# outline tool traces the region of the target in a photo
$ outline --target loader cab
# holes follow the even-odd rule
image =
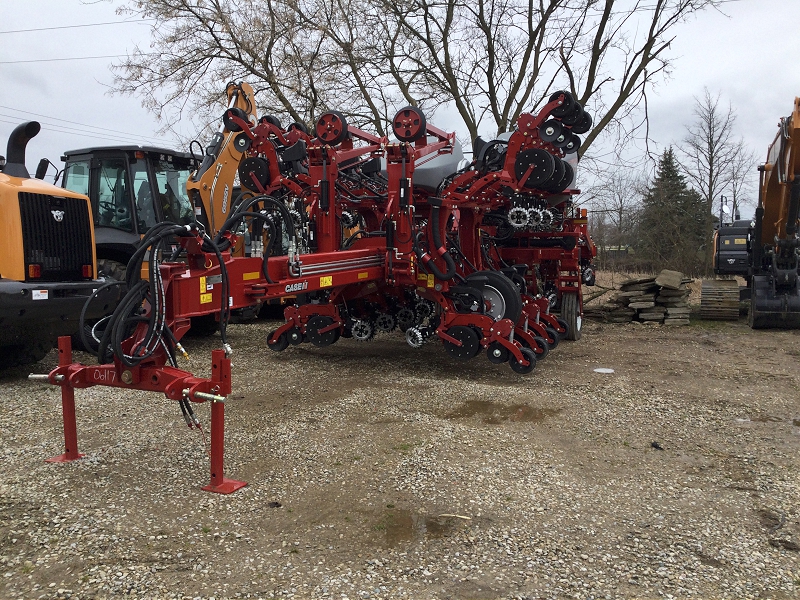
[[[180,224],[187,224],[194,220],[193,208],[186,191],[186,183],[196,164],[191,155],[155,147],[124,146],[120,147],[97,147],[67,151],[61,159],[65,164],[62,184],[64,188],[89,196],[93,210],[98,261],[106,258],[126,265],[144,234],[157,223],[168,221]]]

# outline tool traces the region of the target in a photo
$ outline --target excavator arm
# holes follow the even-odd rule
[[[216,234],[230,214],[233,192],[233,183],[239,166],[245,153],[250,146],[251,138],[238,122],[244,121],[247,125],[255,125],[256,109],[253,89],[248,83],[229,83],[226,88],[228,106],[219,130],[215,133],[206,149],[202,163],[192,175],[187,183],[187,190],[195,208],[197,218],[204,224],[211,235]]]

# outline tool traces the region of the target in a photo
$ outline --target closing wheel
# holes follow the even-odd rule
[[[565,154],[571,154],[578,151],[581,146],[582,142],[581,138],[575,134],[570,134],[567,143],[563,148]]]
[[[264,115],[259,121],[262,123],[267,123],[271,124],[280,129],[282,128],[281,123],[279,119],[273,115]]]
[[[550,119],[539,125],[539,137],[545,142],[551,142],[558,138],[562,134],[563,128],[560,122],[554,119]]]
[[[498,342],[492,342],[487,348],[487,357],[489,361],[495,364],[500,364],[508,361],[509,355],[510,354],[507,348]]]
[[[474,273],[466,277],[466,282],[480,278],[485,278],[486,282],[482,290],[483,296],[486,303],[486,313],[496,320],[509,319],[515,323],[519,317],[522,309],[522,300],[519,291],[513,281],[500,272],[487,270]]]
[[[362,341],[363,342],[373,340],[375,333],[375,328],[371,321],[363,319],[357,319],[352,322],[351,329],[352,338],[358,341]]]
[[[556,329],[550,326],[546,326],[545,330],[548,336],[549,340],[546,340],[549,345],[551,350],[555,349],[558,345],[561,339]]]
[[[223,115],[223,124],[226,130],[233,132],[243,131],[242,129],[238,124],[233,121],[233,116],[246,122],[248,122],[248,117],[246,112],[240,108],[236,107],[228,108]]]
[[[403,142],[410,142],[418,140],[425,136],[427,130],[426,119],[422,111],[415,107],[407,106],[399,111],[395,116],[393,123],[393,130],[396,137]]]
[[[390,332],[394,329],[396,325],[396,321],[394,316],[388,313],[380,313],[376,316],[375,323],[376,330],[382,332]]]
[[[462,344],[459,346],[447,340],[443,340],[444,347],[452,357],[461,360],[468,360],[475,357],[481,349],[479,336],[473,328],[465,326],[453,326],[446,330],[446,334],[459,341]]]
[[[320,332],[334,323],[334,320],[328,316],[318,315],[310,318],[306,326],[306,334],[311,343],[319,347],[326,347],[336,342],[339,337],[339,329],[335,328],[324,332]]]
[[[267,337],[268,343],[268,348],[273,351],[280,352],[286,349],[289,345],[289,341],[288,337],[287,332],[284,332],[275,338],[272,338],[277,330],[273,330]]]
[[[292,129],[296,129],[307,135],[310,135],[308,128],[304,123],[297,122],[293,122],[287,127],[287,131],[291,131]]]
[[[575,101],[571,94],[566,91],[559,91],[551,95],[547,103],[557,100],[562,93],[564,97],[563,103],[559,106],[551,110],[550,115],[554,117],[564,117],[572,112]]]
[[[298,345],[303,343],[304,339],[303,332],[296,326],[289,329],[286,333],[288,342],[292,345]]]
[[[570,340],[579,340],[581,337],[582,318],[580,312],[580,308],[577,294],[565,294],[562,296],[561,313],[562,318],[566,321],[567,329],[566,338]]]
[[[526,360],[528,361],[529,365],[524,365],[516,360],[516,358],[512,353],[509,358],[509,365],[514,372],[521,374],[527,374],[533,371],[536,365],[536,358],[534,352],[528,348],[521,348],[520,350]]]
[[[535,355],[536,353],[537,360],[542,360],[548,356],[551,347],[548,343],[543,337],[539,336],[534,336],[534,341],[536,345],[536,348],[533,348]]]
[[[330,111],[323,114],[318,120],[315,127],[315,133],[320,141],[332,146],[340,143],[347,138],[348,128],[346,120],[343,114],[337,111]]]
[[[566,126],[571,126],[575,125],[579,121],[580,121],[584,113],[582,105],[576,101],[573,105],[573,107],[570,113],[566,115],[564,115],[561,119],[562,124]]]
[[[592,123],[592,117],[584,109],[583,113],[578,121],[573,125],[571,129],[573,133],[578,134],[583,134],[587,132],[591,129]]]
[[[560,329],[556,329],[560,341],[568,338],[569,332],[569,325],[565,319],[558,317],[556,320]]]

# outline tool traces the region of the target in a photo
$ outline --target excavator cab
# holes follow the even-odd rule
[[[98,268],[104,275],[118,278],[138,246],[143,235],[156,224],[165,221],[186,225],[194,220],[194,211],[186,190],[186,183],[197,164],[191,155],[155,147],[129,146],[110,147],[106,146],[67,151],[62,158],[65,164],[62,187],[90,196],[93,208]]]

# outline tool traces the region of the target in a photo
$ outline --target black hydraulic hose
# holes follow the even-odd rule
[[[150,229],[140,243],[139,247],[129,260],[126,275],[126,282],[129,288],[134,284],[141,279],[141,268],[144,261],[144,257],[150,247],[159,242],[163,239],[172,235],[182,236],[189,235],[189,232],[185,226],[167,222],[163,222],[156,225]],[[155,256],[155,252],[151,252],[151,263]]]
[[[93,292],[85,302],[82,308],[79,319],[79,333],[82,344],[85,349],[91,353],[94,353],[94,344],[90,344],[85,332],[85,321],[86,313],[91,302],[95,298],[103,291],[111,287],[122,285],[126,282],[120,281],[111,281],[104,284],[95,290]]]
[[[453,241],[452,239],[448,238],[450,244],[456,251],[466,263],[474,272],[478,271],[474,264],[470,261],[464,253],[459,244]]]
[[[266,223],[269,227],[269,239],[267,245],[263,250],[262,261],[262,272],[267,282],[273,284],[274,282],[271,278],[268,272],[268,260],[278,235],[275,223],[266,219]]]
[[[98,363],[103,364],[108,363],[108,348],[112,341],[113,333],[117,326],[121,321],[126,320],[133,310],[138,310],[144,297],[146,290],[149,285],[148,281],[140,280],[134,286],[129,288],[125,296],[117,306],[110,319],[108,325],[105,329],[99,343],[98,352]],[[116,353],[116,348],[112,346]]]
[[[233,225],[241,219],[241,215],[248,212],[252,206],[263,201],[266,207],[270,205],[277,209],[280,213],[286,225],[288,233],[291,239],[296,239],[296,233],[293,220],[288,209],[284,204],[274,197],[263,195],[259,195],[251,198],[238,204],[235,211],[222,226],[219,231],[215,236],[214,241],[222,251],[228,250],[231,242],[223,239],[223,235],[230,230]],[[211,251],[209,247],[204,244],[203,251]],[[263,219],[263,215],[257,215]]]
[[[439,230],[439,206],[432,205],[429,225],[431,229],[432,239],[437,252],[447,265],[447,271],[442,273],[427,253],[423,253],[417,248],[418,257],[433,274],[437,278],[441,280],[450,280],[456,275],[456,268],[455,261],[443,245]]]
[[[221,295],[220,318],[220,335],[224,347],[227,347],[227,325],[230,315],[230,310],[228,300],[230,292],[228,275],[221,249],[209,236],[203,234],[204,241],[202,247],[210,246],[217,259],[220,269],[222,291]]]

